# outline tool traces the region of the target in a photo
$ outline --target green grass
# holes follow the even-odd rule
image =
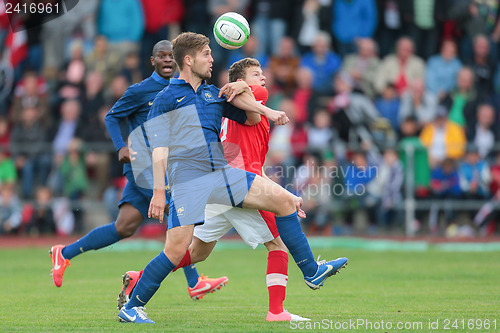
[[[156,321],[156,325],[143,325],[121,324],[117,321],[116,298],[121,286],[121,274],[127,269],[142,269],[157,252],[153,251],[114,252],[110,251],[92,252],[73,259],[72,266],[66,272],[62,288],[53,287],[49,273],[50,261],[46,249],[0,250],[0,283],[3,289],[0,295],[0,331],[71,332],[119,331],[128,332],[195,332],[290,332],[290,323],[266,323],[265,318],[267,311],[267,293],[265,278],[267,253],[263,249],[254,250],[230,249],[215,251],[207,261],[198,265],[198,271],[210,276],[228,275],[230,279],[228,286],[198,302],[192,301],[187,295],[185,279],[181,271],[169,276],[147,307],[148,316]],[[346,249],[314,250],[325,258],[332,258],[344,255],[349,257],[350,262],[340,275],[330,278],[320,291],[311,291],[304,283],[300,272],[290,257],[290,275],[285,306],[290,312],[311,318],[319,325],[330,321],[339,322],[362,319],[372,322],[422,322],[423,329],[390,330],[372,329],[361,326],[355,332],[429,332],[428,322],[439,320],[439,329],[432,332],[455,331],[450,323],[448,331],[444,329],[445,319],[465,319],[465,331],[474,332],[482,330],[467,329],[467,319],[488,319],[497,321],[496,332],[500,331],[500,257],[498,252],[468,253],[449,253],[436,251],[416,252],[382,252]],[[493,327],[484,332],[494,332]],[[354,331],[346,328],[344,332]]]

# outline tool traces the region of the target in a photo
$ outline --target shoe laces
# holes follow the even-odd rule
[[[320,261],[321,254],[320,256],[319,254],[318,257],[316,261],[318,265],[322,265],[322,264],[326,263],[326,260],[322,260]]]
[[[199,281],[206,280],[210,279],[202,273],[199,279]]]
[[[148,320],[147,315],[144,310],[145,310],[145,307],[136,307],[134,308],[138,316],[143,320]]]

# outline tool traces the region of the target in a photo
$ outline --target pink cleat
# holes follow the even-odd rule
[[[212,279],[205,276],[201,274],[195,287],[192,288],[188,287],[188,292],[190,297],[194,300],[200,300],[209,293],[212,293],[218,290],[224,286],[228,283],[228,279],[226,276]]]
[[[311,319],[301,317],[297,315],[289,313],[288,311],[284,310],[284,311],[278,314],[274,314],[270,312],[268,312],[266,320],[270,322],[279,321],[311,321]]]

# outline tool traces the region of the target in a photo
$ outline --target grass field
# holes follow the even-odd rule
[[[215,251],[207,261],[198,265],[199,272],[211,276],[227,275],[230,280],[228,285],[220,291],[197,302],[188,298],[184,276],[181,271],[169,276],[147,307],[147,314],[157,325],[143,325],[121,324],[117,321],[116,298],[121,286],[121,275],[126,269],[142,269],[158,251],[131,251],[127,252],[107,251],[92,252],[73,259],[72,266],[66,272],[62,288],[53,287],[49,273],[50,260],[46,249],[30,249],[0,250],[0,285],[4,288],[0,294],[0,331],[67,332],[93,332],[97,331],[144,332],[282,332],[297,331],[301,328],[287,323],[266,323],[265,318],[267,311],[267,293],[265,278],[267,252],[261,248],[256,250],[236,249]],[[345,249],[315,249],[314,253],[321,253],[323,258],[349,257],[349,264],[340,275],[328,279],[321,290],[313,291],[306,287],[299,270],[290,259],[290,275],[285,305],[290,312],[311,318],[314,322],[308,331],[335,331],[335,325],[344,325],[343,332],[429,332],[429,320],[434,323],[439,320],[433,332],[466,331],[500,332],[500,256],[499,252],[467,253],[450,253],[431,250],[423,252],[372,251]],[[484,324],[485,318],[490,320],[490,329],[479,329],[474,325]],[[358,324],[355,330],[347,325],[351,320]],[[398,321],[408,328],[396,328]],[[470,326],[469,319],[480,319]],[[394,326],[387,330],[388,321]]]

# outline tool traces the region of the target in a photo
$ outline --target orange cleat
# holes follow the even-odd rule
[[[270,312],[268,312],[266,319],[268,322],[279,321],[309,321],[312,319],[301,317],[297,315],[289,313],[286,309],[284,311],[278,314],[274,314]]]
[[[66,246],[62,245],[54,245],[49,252],[52,262],[53,267],[51,270],[54,283],[57,287],[61,287],[63,280],[63,276],[65,271],[67,267],[71,266],[69,259],[65,259],[62,254],[62,249]]]
[[[118,301],[117,308],[119,310],[128,302],[131,294],[141,276],[141,272],[135,271],[127,271],[122,277],[122,284],[123,282],[122,288],[118,296],[117,301]]]
[[[194,300],[200,300],[209,293],[213,293],[218,290],[224,286],[228,283],[228,278],[225,276],[218,278],[212,279],[205,276],[201,274],[195,287],[192,288],[188,287],[188,292],[190,297]]]

